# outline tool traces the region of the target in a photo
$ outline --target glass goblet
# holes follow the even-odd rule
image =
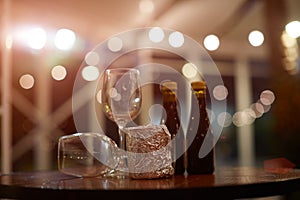
[[[118,126],[119,146],[121,150],[125,151],[125,135],[123,131],[127,124],[135,119],[139,113],[141,107],[142,99],[140,79],[140,73],[138,69],[132,68],[114,68],[105,70],[103,77],[103,83],[101,91],[101,102],[104,112],[109,119],[115,122]],[[125,152],[120,160],[119,167],[120,171],[116,173],[117,176],[124,177],[128,176],[128,170],[126,162]]]

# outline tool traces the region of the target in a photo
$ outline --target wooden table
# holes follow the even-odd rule
[[[106,178],[97,177],[93,178],[77,178],[63,174],[57,171],[25,172],[21,172],[0,175],[0,198],[27,199],[89,199],[94,198],[111,200],[117,198],[122,199],[154,199],[161,198],[162,195],[167,195],[169,199],[214,199],[218,197],[218,199],[231,199],[261,197],[287,194],[295,191],[300,190],[300,169],[272,172],[267,172],[260,168],[238,167],[240,168],[225,168],[217,169],[213,175],[190,175],[186,177],[177,175],[171,178],[166,179],[146,180],[120,179]]]

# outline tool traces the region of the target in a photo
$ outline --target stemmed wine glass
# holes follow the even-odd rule
[[[140,73],[138,69],[132,68],[115,68],[111,69],[106,69],[103,76],[103,86],[101,92],[101,100],[102,108],[107,117],[118,125],[119,143],[119,148],[125,151],[125,134],[122,130],[126,127],[127,124],[135,119],[139,113],[141,106],[142,100],[140,80]],[[129,170],[128,169],[126,163],[126,157],[124,153],[123,154],[119,161],[118,171],[114,172],[117,176],[124,177],[128,174],[125,172]]]

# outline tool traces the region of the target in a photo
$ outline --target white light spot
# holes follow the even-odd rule
[[[34,85],[34,80],[33,76],[29,74],[24,74],[26,75],[22,75],[19,80],[19,82],[20,86],[24,89],[31,89]]]
[[[288,35],[293,38],[296,38],[300,36],[300,22],[298,21],[293,21],[289,23],[285,26],[285,29]]]
[[[46,45],[47,39],[47,34],[45,30],[41,28],[34,28],[30,30],[29,31],[26,36],[27,43],[30,48],[38,50],[42,49]]]
[[[55,36],[54,43],[57,48],[61,50],[67,50],[71,49],[74,45],[76,40],[76,36],[74,32],[74,31],[67,29],[59,29],[56,34]]]
[[[139,103],[141,99],[138,97],[134,99],[135,104],[136,103]]]
[[[214,98],[221,101],[222,100],[226,99],[228,95],[228,91],[226,87],[222,85],[220,85],[216,86],[213,90],[213,94]]]
[[[165,34],[164,36],[164,31],[159,27],[155,27],[150,30],[148,35],[150,40],[155,43],[157,43],[161,42],[164,38]]]
[[[87,65],[96,66],[99,62],[100,59],[98,53],[94,52],[88,52],[85,57],[85,63],[86,61]]]
[[[56,65],[58,66],[53,67],[51,71],[52,78],[58,81],[62,80],[66,77],[67,73],[67,71],[65,67],[60,65]]]
[[[170,45],[173,47],[177,48],[182,46],[184,43],[184,37],[182,33],[175,31],[177,32],[172,32],[169,36],[169,40],[168,40]]]
[[[194,64],[190,63],[186,63],[182,68],[182,72],[184,76],[188,78],[192,78],[196,76],[197,74],[197,70]]]
[[[219,38],[215,35],[211,34],[213,35],[209,35],[204,38],[204,47],[208,50],[213,51],[218,49],[220,44]]]
[[[112,37],[114,38],[109,39],[108,44],[107,43],[109,50],[111,50],[113,52],[117,52],[121,50],[123,46],[123,43],[121,39],[117,37]]]
[[[99,76],[99,71],[97,67],[93,66],[87,66],[83,68],[82,72],[82,76],[84,80],[88,81],[92,81],[97,80],[97,79]]]
[[[264,41],[264,37],[263,33],[257,30],[253,30],[255,31],[251,31],[248,36],[248,40],[252,46],[257,47],[262,45]]]

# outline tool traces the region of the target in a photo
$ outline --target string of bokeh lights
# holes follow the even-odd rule
[[[258,118],[270,110],[271,105],[275,99],[274,93],[270,90],[265,90],[261,92],[260,97],[257,101],[244,110],[235,112],[234,114],[227,113],[221,113],[216,117],[209,109],[211,121],[217,120],[218,124],[228,128],[232,123],[236,126],[242,126],[251,124]],[[37,27],[23,31],[19,31],[12,36],[6,38],[6,48],[11,48],[14,41],[21,41],[27,45],[30,48],[38,51],[43,49],[49,42],[49,35],[43,28]],[[69,29],[58,29],[51,39],[56,48],[62,51],[70,51],[75,45],[78,38],[75,32]],[[86,67],[84,67],[81,73],[83,79],[87,81],[94,81],[98,79],[99,73],[98,69],[96,66],[100,59],[99,55],[94,52],[88,52],[85,57]],[[294,21],[287,24],[284,34],[283,43],[284,44],[290,45],[291,41],[296,40],[300,35],[300,22]],[[209,35],[204,38],[203,45],[209,51],[216,51],[220,45],[220,41],[217,35]],[[264,39],[263,33],[257,30],[249,32],[248,39],[249,43],[254,47],[258,47],[263,45]],[[67,75],[67,69],[62,65],[57,65],[52,67],[51,72],[51,77],[56,81],[61,81],[65,79]],[[168,40],[169,44],[176,49],[184,44],[184,37],[182,33],[176,31],[169,35]],[[164,31],[159,27],[154,27],[148,32],[149,40],[155,43],[160,42],[165,39]],[[26,73],[19,78],[19,83],[22,88],[27,90],[33,88],[35,83],[34,77],[30,74]],[[197,73],[196,67],[191,63],[185,63],[182,67],[182,73],[187,79],[191,79],[195,77]],[[123,42],[120,38],[114,37],[107,42],[108,49],[113,52],[117,52],[122,50]],[[227,98],[228,94],[228,89],[224,86],[219,85],[214,88],[213,93],[213,97],[218,100],[223,100]]]

